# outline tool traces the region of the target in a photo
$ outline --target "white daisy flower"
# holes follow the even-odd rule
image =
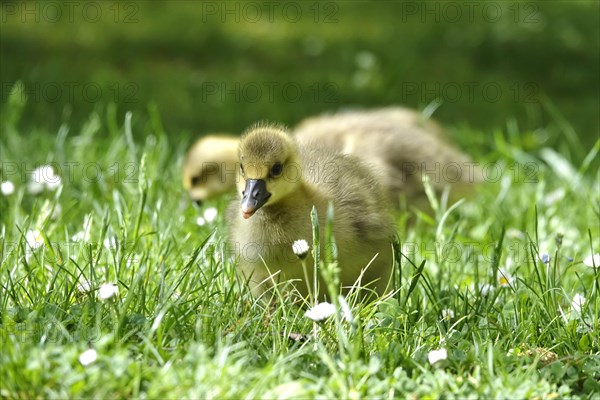
[[[44,183],[55,175],[53,168],[49,165],[45,165],[39,167],[35,169],[32,175],[32,181],[42,183]]]
[[[448,308],[446,308],[441,311],[441,313],[442,319],[447,321],[453,319],[455,316],[455,314],[453,310]]]
[[[87,366],[93,363],[97,360],[97,354],[96,350],[92,349],[88,349],[79,355],[79,361],[83,366]]]
[[[29,230],[26,232],[25,239],[30,249],[35,250],[43,246],[44,244],[44,239],[40,231],[36,229],[32,230]]]
[[[26,243],[25,256],[25,260],[28,262],[35,251],[44,246],[45,243],[42,235],[40,231],[36,229],[32,230],[27,230],[25,237]]]
[[[306,310],[305,316],[317,322],[328,318],[335,313],[335,307],[332,303],[324,302],[316,305],[307,311]]]
[[[80,231],[71,236],[71,240],[75,242],[86,241],[90,239],[89,238],[86,240],[86,236],[84,231]]]
[[[492,293],[493,293],[494,289],[494,288],[491,284],[487,283],[483,283],[485,284],[480,284],[480,292],[483,297],[487,296]]]
[[[596,253],[587,257],[583,260],[583,264],[590,267],[594,267],[599,268],[600,266],[600,253]]]
[[[525,234],[521,231],[515,228],[508,228],[506,231],[506,236],[511,239],[521,239],[525,238]]]
[[[498,282],[501,287],[510,287],[512,283],[513,279],[512,275],[505,270],[503,269],[499,269],[497,275]]]
[[[14,184],[10,181],[5,181],[0,184],[0,191],[4,196],[8,196],[14,193],[15,188]]]
[[[115,284],[111,283],[107,283],[102,285],[99,289],[98,294],[98,298],[101,300],[107,300],[114,297],[118,294],[118,286]]]
[[[44,184],[30,181],[30,182],[27,183],[27,191],[31,194],[38,194],[44,191]]]
[[[306,257],[309,251],[309,246],[306,240],[300,239],[302,240],[297,240],[292,244],[292,248],[295,255],[302,260]]]
[[[62,185],[62,181],[60,176],[56,175],[54,175],[51,179],[46,182],[46,188],[49,190],[54,191]]]
[[[571,307],[573,312],[580,313],[586,301],[585,297],[578,293],[576,294],[575,294],[571,302]]]
[[[115,237],[113,236],[114,237],[106,238],[103,240],[103,244],[106,249],[113,249],[117,247],[117,241]]]
[[[355,61],[358,67],[362,69],[370,69],[375,66],[376,62],[376,58],[374,54],[368,51],[361,51],[357,53],[355,57]]]
[[[83,280],[78,283],[77,288],[78,292],[82,293],[86,293],[90,291],[91,290],[91,286],[90,282],[86,280]]]
[[[440,361],[446,360],[447,358],[447,350],[444,348],[442,348],[437,350],[433,350],[428,353],[428,360],[431,365],[432,365]]]
[[[211,223],[215,220],[218,214],[218,210],[214,207],[209,207],[211,208],[208,208],[204,211],[203,216],[205,221],[210,224]]]
[[[343,319],[349,322],[349,323],[353,323],[354,322],[354,318],[352,314],[351,310],[344,296],[340,295],[338,298],[342,313]]]
[[[201,216],[196,219],[196,224],[199,226],[204,226],[206,224],[206,220],[202,217]]]
[[[53,168],[49,165],[45,165],[37,168],[34,170],[30,180],[27,185],[28,192],[32,194],[38,194],[45,190],[55,190],[61,186],[62,182],[60,176],[56,175]]]

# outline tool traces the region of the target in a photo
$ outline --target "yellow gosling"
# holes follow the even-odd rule
[[[238,164],[237,149],[240,137],[229,135],[209,135],[203,137],[194,143],[189,150],[184,161],[182,175],[184,188],[188,191],[190,198],[199,204],[203,202],[234,191],[236,183]]]
[[[452,189],[455,198],[467,194],[474,185],[480,181],[481,175],[470,158],[455,147],[445,138],[441,127],[433,121],[423,117],[419,112],[400,107],[390,107],[379,109],[342,112],[310,118],[302,122],[294,131],[295,137],[302,143],[316,143],[349,154],[354,154],[377,169],[383,185],[387,188],[392,204],[398,205],[399,196],[406,196],[409,204],[422,202],[424,198],[423,176],[427,175],[433,188],[440,192],[447,187]]]
[[[308,289],[302,265],[291,245],[297,240],[312,241],[311,210],[314,204],[318,213],[321,239],[323,238],[328,204],[332,202],[334,209],[333,232],[337,244],[341,286],[347,291],[363,274],[360,284],[383,294],[388,286],[392,265],[392,240],[394,229],[388,210],[385,192],[368,167],[355,157],[342,155],[319,146],[298,145],[286,131],[277,126],[259,125],[251,129],[242,136],[239,147],[241,178],[238,184],[239,199],[232,203],[228,214],[230,229],[230,242],[238,257],[238,268],[244,278],[248,279],[254,293],[258,295],[270,287],[275,282],[292,281],[302,295],[308,295]],[[313,278],[312,268],[308,267],[309,285]],[[306,261],[309,266],[313,263],[310,254]]]

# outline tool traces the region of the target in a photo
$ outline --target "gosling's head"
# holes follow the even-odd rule
[[[241,204],[242,216],[246,219],[250,217],[261,207],[271,205],[276,203],[293,192],[300,181],[301,172],[295,143],[284,129],[278,126],[260,125],[249,130],[241,137],[239,149],[240,172],[242,179],[239,180],[238,189],[242,196]]]
[[[200,205],[203,201],[211,199],[234,190],[238,168],[237,149],[239,141],[238,137],[225,135],[221,136],[210,135],[205,136],[194,143],[189,150],[185,159],[182,173],[183,185],[192,199]]]

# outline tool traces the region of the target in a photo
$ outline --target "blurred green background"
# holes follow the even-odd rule
[[[116,119],[121,125],[126,111],[134,111],[134,132],[139,138],[150,132],[152,116],[160,116],[165,131],[179,144],[208,131],[240,132],[257,120],[268,119],[292,125],[307,116],[347,107],[370,107],[400,104],[421,109],[442,100],[434,116],[448,126],[457,127],[456,140],[485,143],[485,134],[512,124],[535,144],[552,145],[578,135],[582,148],[573,155],[582,158],[599,135],[600,47],[600,1],[413,2],[409,1],[295,2],[128,1],[118,2],[2,2],[0,71],[2,84],[1,105],[4,114],[10,89],[19,79],[26,85],[27,105],[20,123],[22,132],[41,126],[56,133],[62,123],[78,127],[95,111],[104,119],[111,104],[116,104]],[[477,133],[484,138],[461,138],[461,132]]]

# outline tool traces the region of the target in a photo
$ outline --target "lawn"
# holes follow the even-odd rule
[[[596,31],[598,7],[589,3],[568,4],[510,3],[538,7],[550,32],[523,24],[469,25],[432,23],[423,31],[419,21],[400,25],[401,32],[415,32],[415,43],[381,41],[394,38],[394,14],[362,3],[339,3],[338,24],[321,25],[324,43],[308,35],[314,15],[298,24],[255,22],[250,35],[243,23],[224,23],[208,11],[197,15],[189,8],[129,1],[141,21],[124,33],[105,18],[95,24],[37,23],[12,17],[2,23],[2,75],[0,235],[2,241],[0,275],[0,397],[11,398],[599,398],[600,386],[600,255],[600,218],[598,106],[598,35],[581,36]],[[225,248],[227,197],[207,203],[202,209],[189,201],[181,185],[180,171],[187,146],[196,133],[221,129],[237,132],[259,119],[268,118],[291,124],[308,115],[350,105],[378,105],[403,103],[423,109],[434,100],[428,96],[398,97],[398,90],[414,82],[458,82],[468,83],[472,72],[482,84],[496,82],[507,91],[511,83],[535,82],[544,94],[533,104],[511,97],[494,103],[480,99],[444,103],[436,113],[454,139],[484,168],[486,180],[475,194],[452,208],[439,196],[430,197],[433,215],[422,214],[406,204],[394,215],[398,236],[395,294],[368,304],[329,295],[336,312],[316,324],[298,304],[283,295],[268,304],[255,299],[235,273],[235,262]],[[281,94],[279,99],[220,98],[212,83],[295,83],[305,90],[313,84],[335,83],[336,97],[332,103],[311,96],[292,102]],[[92,102],[66,96],[52,103],[40,88],[70,79],[102,85],[135,83],[137,100],[131,104],[104,97]],[[434,38],[449,30],[454,41],[437,46]],[[391,42],[404,49],[410,61],[402,65],[402,52],[386,51]],[[335,279],[335,263],[321,266]],[[3,18],[12,15],[3,2]],[[330,9],[318,9],[324,19]]]

